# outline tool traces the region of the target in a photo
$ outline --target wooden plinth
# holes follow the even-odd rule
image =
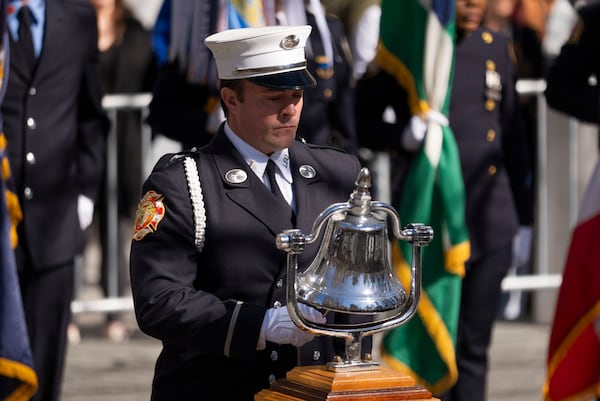
[[[436,400],[428,390],[421,386],[416,384],[413,378],[388,368],[381,367],[371,370],[346,372],[342,371],[335,372],[327,370],[325,365],[311,366],[296,367],[287,374],[285,379],[280,379],[268,389],[262,391],[255,395],[255,401],[320,401],[324,400],[347,401],[363,400],[384,401],[408,400],[419,401],[432,401]]]

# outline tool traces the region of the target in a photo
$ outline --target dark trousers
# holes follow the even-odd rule
[[[488,351],[491,340],[493,326],[501,293],[501,283],[506,274],[511,262],[512,252],[511,244],[492,252],[476,262],[467,264],[466,274],[463,280],[456,350],[456,357],[459,377],[454,387],[441,397],[443,401],[484,401],[486,397],[486,384],[488,365]]]
[[[71,312],[70,305],[73,298],[74,284],[74,261],[65,264],[41,270],[33,270],[24,253],[17,250],[17,263],[19,267],[19,277],[27,326],[39,387],[32,400],[37,401],[56,401],[60,399],[67,341],[67,327],[71,318]]]

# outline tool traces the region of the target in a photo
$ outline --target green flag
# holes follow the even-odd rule
[[[457,146],[452,132],[447,123],[448,108],[453,69],[455,24],[454,15],[454,0],[382,0],[382,13],[380,25],[380,47],[375,60],[382,68],[397,79],[397,83],[407,91],[411,113],[423,116],[435,114],[442,117],[428,120],[425,141],[411,163],[398,210],[403,223],[423,223],[434,227],[434,240],[423,250],[422,269],[422,296],[416,314],[408,323],[385,333],[382,343],[382,360],[393,368],[406,372],[435,394],[441,394],[455,383],[458,375],[455,358],[455,348],[462,278],[464,274],[464,264],[471,253],[465,219],[465,193]],[[399,240],[393,247],[393,261],[396,274],[408,289],[410,275],[411,245]]]

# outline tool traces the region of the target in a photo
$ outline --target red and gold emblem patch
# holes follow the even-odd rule
[[[158,225],[165,215],[165,208],[163,202],[163,195],[157,193],[153,190],[150,190],[143,196],[138,205],[134,227],[134,231],[132,239],[139,241],[145,237],[148,234],[157,230]]]

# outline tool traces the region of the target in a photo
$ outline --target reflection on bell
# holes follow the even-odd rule
[[[353,216],[349,214],[344,220],[330,221],[317,257],[303,273],[298,274],[297,281],[298,301],[316,307],[334,311],[369,314],[388,311],[399,308],[407,302],[406,291],[393,274],[389,262],[387,226],[386,222],[371,216]]]

